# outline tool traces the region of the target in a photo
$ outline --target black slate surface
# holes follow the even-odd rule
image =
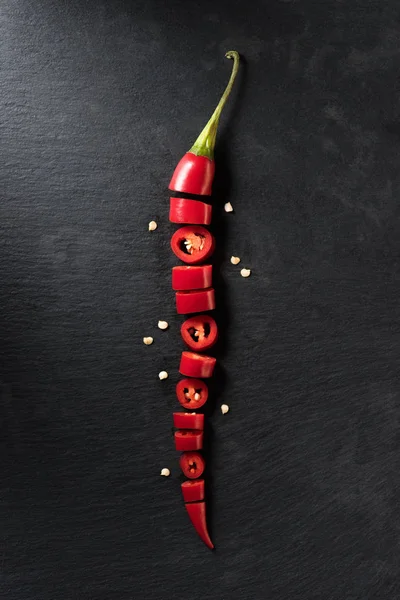
[[[0,7],[0,379],[0,482],[1,598],[5,600],[201,600],[313,600],[395,599],[399,597],[400,346],[399,319],[400,4],[396,1],[304,1],[204,2],[2,0]],[[239,80],[223,119],[218,144],[214,212],[218,248],[215,263],[222,342],[215,351],[220,363],[209,408],[209,521],[216,552],[206,550],[190,525],[181,501],[179,471],[171,433],[171,413],[177,406],[174,393],[181,342],[169,271],[175,261],[169,250],[168,183],[174,167],[207,120],[227,80],[232,65],[222,57],[228,49],[237,49],[244,57]],[[246,281],[228,261],[233,253],[254,271]],[[155,327],[159,318],[168,320],[171,328],[163,333]],[[146,224],[155,218],[160,226],[149,235]],[[154,346],[143,346],[143,335],[155,336]],[[218,408],[225,401],[232,409],[224,418]],[[227,199],[235,206],[233,215],[222,211]],[[170,379],[160,383],[156,375],[166,368]],[[173,472],[168,480],[158,475],[165,465]]]

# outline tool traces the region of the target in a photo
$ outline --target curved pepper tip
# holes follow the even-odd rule
[[[206,518],[206,503],[204,501],[200,502],[186,503],[185,506],[193,525],[199,536],[208,548],[214,549],[215,547],[209,535],[207,527]]]

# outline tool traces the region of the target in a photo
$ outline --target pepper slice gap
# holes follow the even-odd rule
[[[198,264],[208,259],[212,254],[215,248],[215,240],[213,235],[205,228],[200,225],[192,225],[179,228],[173,235],[171,239],[171,248],[175,255],[182,261],[188,264]]]
[[[206,350],[211,347],[216,343],[218,336],[218,329],[215,321],[210,315],[199,315],[188,319],[181,325],[181,335],[184,341],[190,349],[200,352]]]
[[[208,396],[208,388],[205,382],[199,379],[191,378],[193,379],[187,378],[179,381],[176,386],[176,394],[179,402],[185,409],[196,410],[202,407],[207,402]]]
[[[181,456],[179,461],[180,467],[184,475],[190,479],[196,479],[200,477],[204,473],[205,467],[205,461],[202,455],[198,452],[184,452]]]

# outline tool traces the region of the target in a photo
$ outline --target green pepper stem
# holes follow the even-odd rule
[[[230,78],[225,90],[220,100],[211,117],[206,125],[189,151],[190,152],[196,155],[204,156],[213,161],[214,155],[214,150],[219,119],[222,111],[231,91],[238,71],[239,63],[239,53],[236,51],[229,51],[224,56],[230,59],[233,59],[234,62]]]

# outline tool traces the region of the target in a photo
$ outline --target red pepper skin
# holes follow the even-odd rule
[[[181,413],[173,412],[173,420],[174,426],[178,429],[185,429],[204,430],[204,414]]]
[[[179,402],[185,409],[196,410],[204,405],[208,398],[208,388],[205,382],[199,379],[181,379],[176,386],[176,394]],[[199,395],[199,399],[195,399],[195,395]]]
[[[205,261],[211,256],[215,248],[215,237],[206,229],[200,225],[191,225],[189,226],[181,227],[174,233],[171,239],[171,248],[175,255],[183,262],[187,264],[197,264]],[[204,242],[203,248],[196,250],[191,254],[183,250],[185,240],[189,240],[198,239],[197,236],[201,236],[203,238]]]
[[[174,436],[175,440],[175,447],[177,451],[191,451],[198,450],[202,449],[203,445],[203,431],[191,430],[180,430],[175,432]]]
[[[190,502],[195,502],[199,501],[204,500],[205,496],[205,484],[204,479],[198,479],[196,480],[186,481],[181,484],[181,486],[183,497],[185,503]]]
[[[188,291],[208,288],[212,286],[212,265],[202,265],[200,266],[177,266],[172,268],[172,289],[178,291]]]
[[[183,340],[190,349],[201,352],[211,347],[216,343],[218,336],[218,329],[215,321],[210,315],[199,315],[188,319],[181,325],[181,335]],[[208,326],[208,335],[203,334]],[[194,333],[201,334],[196,337]]]
[[[216,362],[216,359],[213,357],[202,355],[192,352],[182,352],[179,370],[180,373],[188,377],[201,378],[208,378],[212,376]]]
[[[198,155],[188,151],[181,159],[176,167],[169,185],[170,190],[198,195],[211,195],[212,189],[212,184],[215,172],[215,162],[206,156]]]
[[[205,467],[205,461],[202,455],[198,452],[184,452],[181,456],[179,461],[180,467],[184,475],[190,479],[195,479],[200,477],[204,473]]]
[[[214,310],[216,305],[215,300],[215,293],[213,288],[207,288],[209,289],[194,291],[184,291],[176,292],[176,309],[178,314],[189,314]]]
[[[179,223],[208,225],[211,223],[212,209],[212,205],[196,200],[184,198],[180,198],[170,197],[170,207],[169,218],[170,222]]]
[[[188,513],[193,525],[199,536],[202,540],[210,549],[214,549],[214,545],[211,540],[208,531],[206,521],[206,504],[203,500],[202,502],[188,503],[185,504]]]

